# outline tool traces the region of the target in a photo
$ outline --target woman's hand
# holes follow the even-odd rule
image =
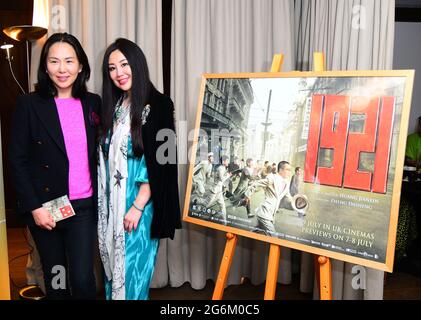
[[[55,229],[56,224],[52,216],[48,210],[42,207],[32,211],[32,214],[36,224],[38,227],[49,230],[51,231],[54,227]]]
[[[132,205],[126,214],[123,222],[125,231],[129,233],[134,229],[135,230],[137,229],[139,221],[143,213],[143,211],[137,209]],[[138,193],[134,202],[138,208],[144,208],[151,196],[151,192],[150,188],[149,183],[142,183],[139,189]]]
[[[131,233],[133,229],[136,230],[140,219],[142,215],[142,212],[136,209],[135,209],[132,205],[126,214],[124,220],[124,229],[129,233]]]

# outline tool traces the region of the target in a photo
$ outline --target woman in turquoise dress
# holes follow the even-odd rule
[[[174,238],[174,230],[181,227],[177,179],[177,163],[160,159],[158,149],[161,145],[155,137],[159,130],[166,129],[174,130],[173,106],[171,100],[157,91],[150,82],[146,60],[144,54],[136,44],[126,39],[117,39],[106,51],[103,64],[103,108],[101,116],[102,129],[99,151],[98,182],[98,233],[100,254],[104,269],[106,298],[114,300],[141,300],[148,299],[149,287],[152,279],[160,238]]]

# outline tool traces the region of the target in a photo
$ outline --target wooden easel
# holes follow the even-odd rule
[[[238,235],[231,233],[227,233],[226,236],[227,240],[217,279],[213,295],[212,300],[221,300],[222,298],[228,275],[232,262]],[[278,271],[279,267],[279,261],[281,250],[281,246],[274,244],[270,244],[265,290],[264,300],[274,300],[275,298]],[[315,257],[316,275],[319,284],[321,300],[331,300],[332,298],[331,263],[329,258],[323,256]],[[314,52],[314,71],[324,71],[324,55],[320,52]],[[280,72],[283,61],[283,54],[278,54],[274,56],[270,72]]]

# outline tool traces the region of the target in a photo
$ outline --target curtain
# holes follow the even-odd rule
[[[394,1],[369,0],[365,1],[313,1],[307,0],[285,1],[229,1],[208,0],[196,1],[180,0],[173,3],[173,31],[171,85],[178,123],[179,152],[179,159],[188,159],[187,133],[194,128],[201,73],[217,72],[257,72],[268,71],[274,53],[285,53],[283,71],[312,69],[313,51],[325,52],[327,70],[388,69],[392,67],[394,24]],[[168,244],[175,259],[169,259],[170,284],[176,286],[188,280],[195,289],[203,288],[207,279],[216,279],[225,243],[224,233],[186,223],[183,230],[177,233],[176,240]],[[227,284],[239,284],[242,277],[248,277],[254,285],[264,282],[267,263],[268,244],[240,237],[236,249]],[[333,299],[383,299],[383,272],[365,268],[365,290],[352,290],[353,264],[332,260]],[[301,253],[300,286],[302,292],[314,292],[314,297],[318,299],[318,289],[315,283],[313,255]],[[278,282],[285,284],[291,283],[294,252],[282,247]],[[180,169],[180,193],[184,200],[188,168],[184,164]]]
[[[91,78],[88,84],[88,89],[97,93],[101,93],[102,83],[102,60],[107,46],[119,37],[125,37],[137,43],[145,53],[150,71],[151,80],[159,90],[163,90],[162,41],[162,10],[161,1],[137,0],[48,0],[48,11],[44,2],[38,1],[34,2],[34,10],[39,11],[47,11],[48,35],[58,32],[69,32],[78,38],[86,52],[91,66]],[[40,49],[46,38],[36,43],[33,47],[32,61],[37,62],[32,64],[32,76],[36,78]]]
[[[348,1],[336,0],[295,0],[296,68],[300,70],[311,70],[313,63],[313,52],[320,51],[325,53],[326,70],[367,70],[392,69],[393,57],[395,0],[352,0]],[[351,283],[355,275],[353,271],[354,265],[340,261],[332,260],[333,299],[383,299],[383,287],[384,273],[370,268],[364,268],[365,282],[365,289],[353,289]],[[308,262],[304,262],[301,267],[307,274],[301,276],[301,289],[308,292],[313,283],[312,272],[312,262],[308,254],[303,254]],[[315,284],[314,295],[317,299],[319,293]]]
[[[325,53],[327,70],[368,70],[391,69],[393,62],[394,30],[394,20],[395,0],[384,1],[376,0],[351,0],[347,1],[333,0],[328,1],[318,0],[295,0],[295,15],[296,25],[295,29],[297,48],[296,52],[297,70],[310,70],[313,62],[313,52],[320,51]]]
[[[173,6],[171,90],[176,109],[177,127],[179,148],[180,176],[180,200],[184,203],[185,189],[188,171],[187,160],[191,140],[187,144],[188,132],[194,128],[200,83],[202,73],[239,72],[269,72],[274,54],[283,53],[285,57],[282,71],[290,71],[294,66],[294,40],[293,1],[277,0],[175,0]],[[192,224],[184,223],[183,229],[177,233],[175,241],[168,242],[170,281],[171,286],[178,286],[188,281],[194,289],[203,289],[207,279],[216,280],[225,244],[225,233],[197,226]],[[239,237],[227,283],[228,285],[241,283],[241,277],[248,277],[254,285],[265,281],[269,244],[243,237]],[[285,284],[291,283],[291,249],[282,248],[278,280]]]

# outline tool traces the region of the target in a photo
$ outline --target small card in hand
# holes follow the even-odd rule
[[[61,220],[69,218],[75,215],[75,213],[70,201],[67,196],[68,195],[65,195],[42,204],[42,206],[48,210],[52,216],[55,222],[61,221]]]

